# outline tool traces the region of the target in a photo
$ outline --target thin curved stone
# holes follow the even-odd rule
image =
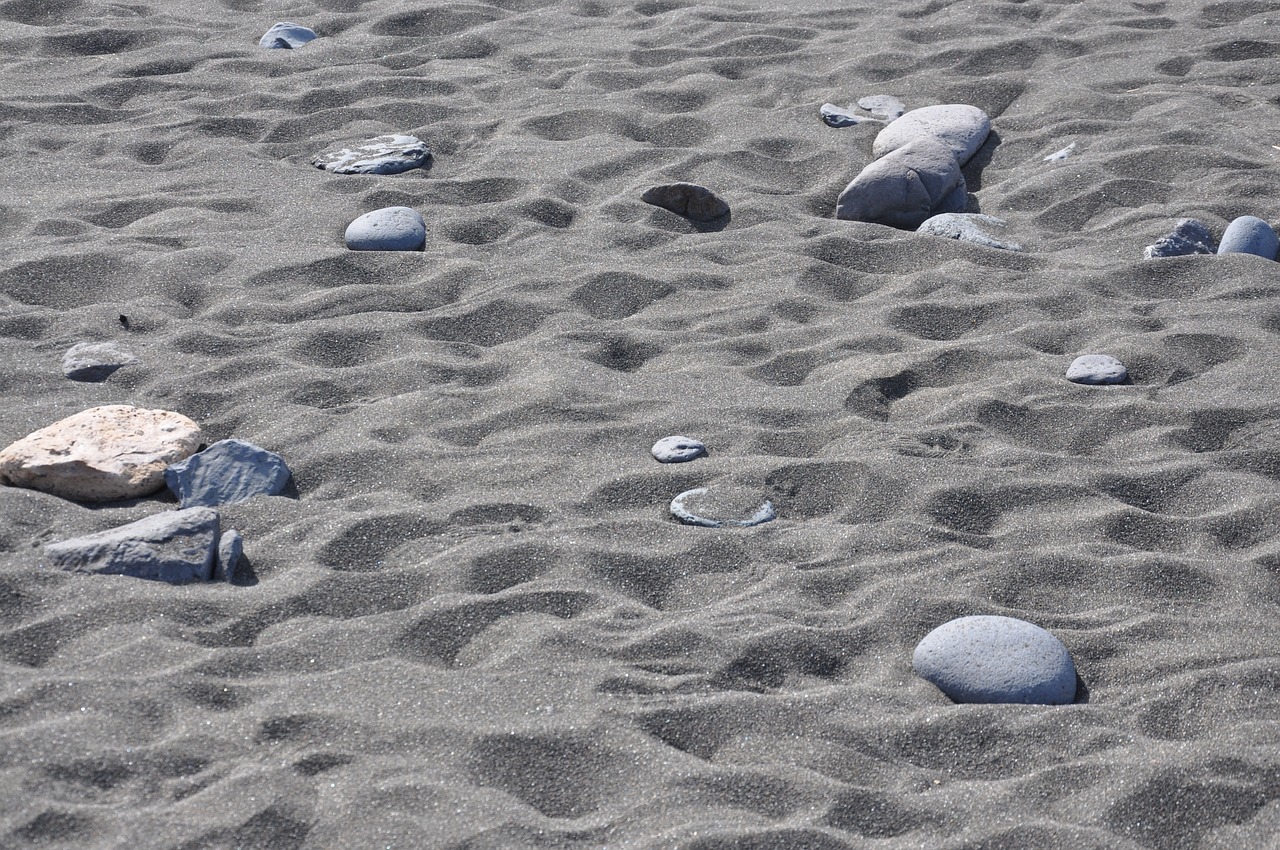
[[[1044,157],[1042,161],[1047,162],[1051,162],[1062,161],[1070,157],[1073,153],[1076,147],[1076,142],[1071,142],[1068,146],[1048,155]]]
[[[687,182],[653,186],[641,195],[641,200],[652,205],[659,206],[695,221],[704,222],[714,221],[730,213],[730,206],[711,190],[701,185]]]
[[[316,167],[337,174],[396,174],[425,166],[432,159],[432,152],[426,144],[415,136],[402,134],[390,134],[373,138],[353,147],[327,151],[315,157],[311,163]]]
[[[943,213],[929,218],[918,227],[916,232],[965,241],[991,248],[1013,251],[1022,251],[1021,246],[1015,243],[1002,242],[994,238],[982,229],[982,225],[997,228],[1005,228],[1006,221],[989,215],[974,213]]]
[[[270,28],[260,39],[259,46],[266,49],[292,49],[299,48],[314,40],[318,37],[314,31],[306,27],[290,22],[279,22]]]
[[[686,502],[708,493],[708,488],[695,488],[676,495],[670,505],[670,511],[674,517],[684,524],[713,528],[726,527],[751,527],[768,522],[776,518],[776,512],[771,501],[767,500],[746,520],[722,519],[700,516],[688,508]]]
[[[882,121],[887,124],[902,116],[906,110],[905,104],[899,98],[889,95],[873,95],[860,98],[856,103],[859,107],[871,113],[873,117]]]

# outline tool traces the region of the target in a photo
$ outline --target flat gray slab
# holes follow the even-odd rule
[[[201,507],[162,513],[113,529],[48,545],[44,551],[49,566],[68,571],[123,575],[175,583],[206,581],[212,578],[218,561],[218,549],[221,537],[219,515],[216,510]],[[223,566],[222,573],[234,572],[233,564]],[[238,550],[228,550],[227,556],[238,554]]]
[[[281,456],[245,441],[229,439],[215,443],[204,450],[166,468],[164,474],[167,486],[180,500],[181,507],[215,506],[240,502],[259,495],[277,495],[285,488],[292,474]]]

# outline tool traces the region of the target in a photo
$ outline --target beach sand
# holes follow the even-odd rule
[[[115,403],[177,411],[202,424],[208,442],[237,437],[283,455],[294,473],[289,492],[222,508],[223,524],[244,534],[247,560],[234,583],[183,585],[56,571],[42,565],[43,546],[175,509],[171,495],[89,506],[26,489],[0,488],[0,841],[5,848],[632,848],[647,850],[1154,850],[1276,847],[1280,799],[1280,264],[1249,255],[1142,259],[1143,248],[1188,215],[1220,232],[1237,215],[1280,218],[1280,4],[1265,2],[590,2],[105,2],[12,0],[0,3],[0,447],[83,408]],[[833,218],[836,196],[870,159],[876,124],[833,130],[818,109],[879,93],[916,106],[971,103],[991,115],[994,136],[965,174],[980,211],[1004,219],[1014,252]],[[937,625],[970,613],[1014,616],[1052,631],[1073,655],[1083,687],[1071,706],[957,705],[911,671],[912,648]],[[311,166],[314,154],[388,133],[414,133],[435,151],[431,167],[393,176],[337,176]],[[751,529],[684,527],[667,513],[673,496],[697,486],[772,500],[779,518]],[[389,205],[416,208],[428,223],[423,252],[348,252],[342,231],[357,215]],[[706,226],[639,201],[651,185],[699,182],[731,204],[731,219]],[[69,381],[59,363],[72,344],[108,340],[140,358],[100,383]],[[1119,357],[1132,384],[1080,387],[1062,377],[1077,354]],[[312,27],[321,37],[297,50],[261,50],[257,39],[278,20]],[[648,449],[668,434],[704,440],[707,458],[659,465]]]

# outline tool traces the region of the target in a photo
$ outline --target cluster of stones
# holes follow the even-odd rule
[[[1199,254],[1220,254],[1245,253],[1276,260],[1280,254],[1280,238],[1270,224],[1255,216],[1248,215],[1235,218],[1225,229],[1222,237],[1216,246],[1207,225],[1196,219],[1182,219],[1177,222],[1173,230],[1145,249],[1144,256],[1148,259]]]
[[[102,532],[48,545],[45,552],[49,565],[72,571],[126,575],[172,582],[232,580],[244,545],[237,531],[221,529],[217,506],[239,502],[258,495],[276,495],[283,491],[291,475],[282,457],[240,440],[224,440],[201,451],[201,426],[179,413],[112,404],[82,411],[30,434],[0,451],[0,484],[33,489],[71,500],[94,503],[143,498],[168,486],[180,500],[180,508]]]

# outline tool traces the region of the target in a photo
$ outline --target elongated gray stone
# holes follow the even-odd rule
[[[345,232],[345,241],[348,249],[360,251],[416,251],[424,249],[426,234],[425,221],[420,213],[408,207],[389,207],[372,211],[357,218],[349,224]]]
[[[1003,228],[1007,225],[1005,221],[991,216],[975,213],[943,213],[930,217],[917,228],[917,232],[974,243],[982,246],[1012,251],[1022,251],[1021,246],[1015,243],[999,241],[987,233],[984,227]]]
[[[1061,705],[1074,701],[1077,685],[1077,671],[1068,650],[1056,637],[1033,623],[1005,616],[968,616],[949,621],[930,632],[914,649],[912,665],[916,673],[935,685],[954,701],[960,703],[1007,703]]]
[[[306,27],[290,22],[282,22],[274,24],[260,39],[259,47],[269,49],[294,49],[302,47],[318,37],[314,31]]]
[[[968,201],[965,181],[956,158],[948,146],[935,139],[926,138],[913,141],[868,164],[844,189],[837,202],[836,217],[840,219],[870,222],[914,230],[930,217],[940,213],[964,212]]]
[[[98,382],[104,380],[120,368],[138,363],[138,358],[132,354],[119,348],[114,342],[87,343],[74,344],[63,356],[62,367],[64,375],[71,380],[86,382]]]
[[[105,531],[48,545],[44,552],[49,566],[70,571],[104,574],[116,574],[175,583],[210,580],[217,558],[220,535],[219,512],[209,508],[200,507],[162,513]]]
[[[212,580],[230,582],[234,581],[236,568],[243,554],[243,539],[237,530],[231,529],[221,534],[218,546]]]
[[[375,137],[354,147],[329,150],[315,157],[312,161],[313,166],[338,174],[377,174],[386,175],[400,173],[424,166],[431,160],[432,154],[430,148],[414,135],[392,134]]]
[[[1066,379],[1074,383],[1093,385],[1122,384],[1128,379],[1127,369],[1122,362],[1111,356],[1103,354],[1080,355],[1071,363],[1066,372]]]
[[[182,508],[201,506],[213,507],[241,502],[258,495],[277,495],[284,489],[292,474],[281,456],[244,441],[229,439],[215,443],[204,450],[166,468],[163,475],[169,489],[178,497]]]
[[[882,129],[873,143],[873,154],[877,159],[920,139],[929,138],[940,142],[947,147],[963,166],[984,144],[991,130],[991,121],[984,111],[974,106],[959,104],[950,104],[919,108],[905,113]]]
[[[1280,239],[1269,223],[1255,216],[1243,216],[1235,219],[1225,229],[1217,250],[1217,254],[1238,253],[1247,253],[1275,260],[1280,249]]]
[[[655,186],[645,191],[641,196],[641,201],[664,208],[695,221],[704,222],[714,221],[730,213],[730,206],[711,190],[701,185],[684,182],[677,183]]]

